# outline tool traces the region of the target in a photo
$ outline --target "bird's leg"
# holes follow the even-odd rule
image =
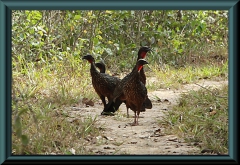
[[[136,116],[136,111],[133,112],[135,113],[134,122],[133,121],[132,126],[136,126],[136,120],[137,114]]]
[[[104,109],[106,106],[105,96],[100,96],[100,100],[101,98],[103,105],[104,103]]]
[[[137,111],[137,116],[136,125],[139,125],[138,122],[140,111]]]
[[[127,106],[127,118],[129,118],[129,108]]]

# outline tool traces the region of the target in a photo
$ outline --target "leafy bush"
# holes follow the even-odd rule
[[[98,59],[103,58],[106,62],[109,68],[116,67],[112,63],[121,63],[118,69],[122,70],[131,68],[136,58],[136,54],[140,45],[147,45],[152,47],[154,51],[149,57],[149,61],[158,64],[170,64],[175,66],[193,62],[197,58],[205,58],[210,55],[227,56],[228,28],[228,15],[227,11],[213,11],[165,10],[134,10],[104,10],[65,11],[54,10],[50,11],[13,11],[13,24],[12,29],[13,43],[12,48],[14,57],[22,56],[28,61],[39,61],[43,62],[47,59],[51,61],[55,59],[63,59],[66,52],[70,53],[77,58],[87,53],[91,53]]]

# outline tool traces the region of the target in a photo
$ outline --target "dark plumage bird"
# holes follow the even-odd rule
[[[152,50],[148,47],[146,46],[144,46],[139,49],[138,53],[137,62],[140,59],[144,59],[146,57],[147,53],[148,52]],[[141,109],[142,113],[144,111],[146,111],[145,108],[150,109],[152,108],[152,104],[151,100],[147,96],[146,100],[145,100]],[[128,75],[123,79],[122,79],[120,83],[116,86],[116,88],[114,92],[118,92],[122,91],[123,86],[127,80],[129,76]],[[141,82],[145,85],[146,83],[146,78],[145,73],[143,69],[143,67],[140,71],[140,78]],[[103,72],[105,69],[105,65],[102,63],[98,63],[99,69],[99,70]],[[102,113],[104,113],[106,111],[111,111],[109,110],[113,108],[109,108],[113,106],[111,104],[114,103],[110,101],[110,103],[109,107],[108,106],[104,109]],[[120,107],[121,102],[121,98],[116,98],[115,103],[116,105],[117,103]],[[128,110],[129,108],[126,104],[127,110],[127,117],[129,117],[129,112]]]
[[[120,79],[116,77],[114,77],[104,73],[99,73],[101,72],[97,71],[95,64],[95,60],[92,55],[86,55],[81,59],[84,59],[88,61],[91,65],[90,71],[92,79],[92,84],[96,92],[102,101],[103,105],[104,103],[104,108],[107,106],[105,98],[106,96],[108,98],[108,102],[113,96],[113,92],[118,82],[119,84],[120,80]],[[111,104],[113,105],[109,106],[109,112],[116,111],[114,110],[120,106],[121,105],[115,106],[115,104]]]
[[[121,87],[117,88],[115,88],[113,95],[113,102],[115,102],[115,99],[118,98],[123,101],[125,101],[127,108],[129,108],[134,111],[135,115],[134,121],[133,125],[138,125],[138,120],[140,112],[143,106],[143,104],[147,97],[147,90],[145,86],[140,80],[140,70],[144,67],[142,66],[149,63],[144,59],[139,59],[136,64],[131,73],[130,73],[121,80],[121,82],[119,83]],[[122,81],[125,83],[121,83]]]
[[[147,53],[147,52],[151,51],[151,48],[149,47],[144,46],[140,48],[138,52],[138,56],[137,60],[142,59],[144,59],[146,57]],[[152,103],[150,99],[149,99],[147,95],[147,98],[144,103],[143,106],[144,108],[142,108],[142,111],[146,111],[145,108],[149,109],[153,108],[152,107]],[[143,84],[146,85],[146,77],[143,67],[140,71],[140,79]]]
[[[138,56],[137,61],[140,59],[144,59],[146,57],[147,53],[147,52],[151,51],[151,48],[146,46],[144,46],[140,48],[138,52]],[[146,84],[146,76],[143,68],[140,72],[140,79],[145,86]]]
[[[95,64],[98,69],[99,69],[100,73],[105,73],[106,68],[104,63],[103,62],[99,62]],[[149,105],[150,104],[151,104],[151,101],[148,99],[148,96],[144,102],[143,107],[141,109],[142,112],[145,111],[145,104]],[[129,107],[125,106],[127,107],[127,117],[129,117]],[[141,79],[141,74],[140,75],[140,81]],[[144,68],[140,69],[142,70]],[[125,104],[126,104],[126,103],[124,100]],[[148,102],[150,101],[150,103]],[[140,72],[141,73],[141,70]]]

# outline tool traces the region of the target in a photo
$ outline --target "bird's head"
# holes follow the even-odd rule
[[[138,71],[139,71],[144,67],[142,66],[149,63],[144,59],[140,59],[137,61]]]
[[[94,57],[91,55],[89,54],[82,57],[82,59],[84,59],[91,63],[94,62]]]
[[[142,59],[146,57],[147,52],[151,51],[151,48],[146,46],[144,46],[140,48],[138,52],[138,59],[141,59],[142,57]]]

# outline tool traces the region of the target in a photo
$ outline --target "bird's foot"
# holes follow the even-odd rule
[[[139,124],[135,122],[134,122],[130,124],[132,125],[130,126],[137,126]]]
[[[103,111],[102,110],[101,115],[113,116],[116,115],[112,112],[107,112]]]

